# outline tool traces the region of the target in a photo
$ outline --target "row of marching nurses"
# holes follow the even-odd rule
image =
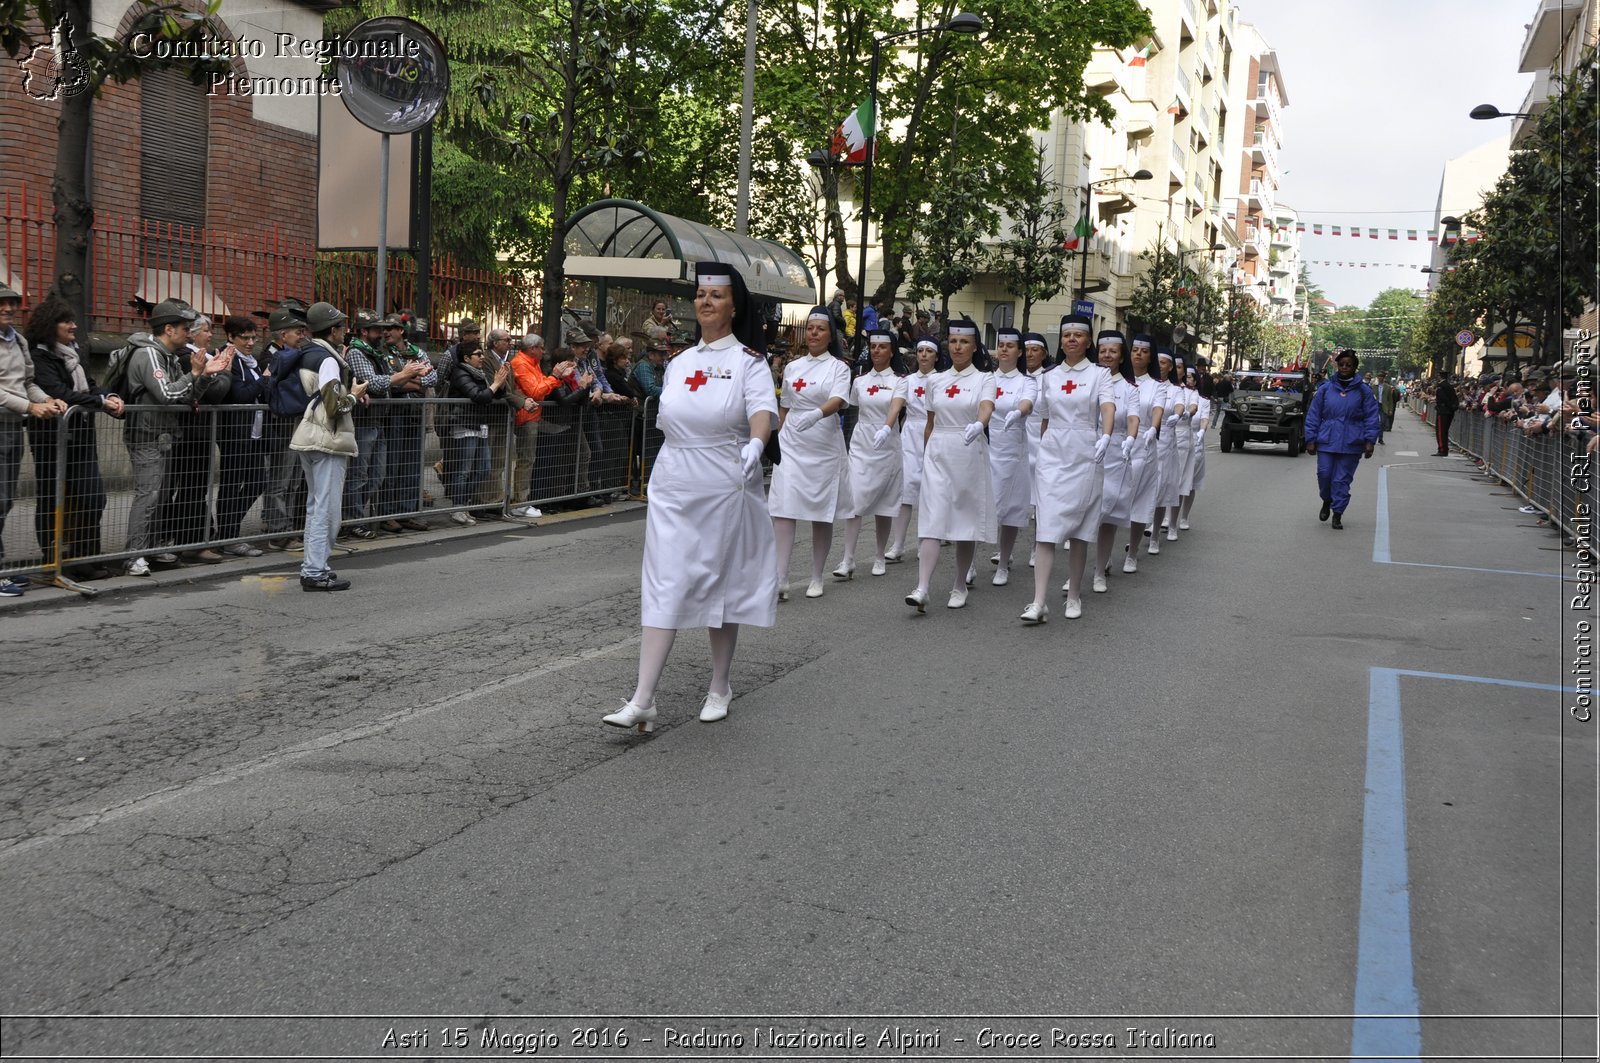
[[[1158,553],[1163,518],[1170,540],[1183,528],[1202,479],[1206,404],[1185,381],[1182,366],[1139,335],[1128,345],[1119,333],[1103,333],[1091,358],[1089,320],[1074,314],[1062,320],[1056,364],[1050,366],[1044,337],[1002,329],[993,365],[971,320],[950,321],[946,339],[947,369],[933,340],[919,341],[914,372],[897,373],[895,337],[885,332],[869,335],[870,369],[852,380],[831,313],[818,306],[804,326],[806,353],[787,363],[777,403],[763,357],[765,319],[734,266],[698,262],[694,305],[700,340],[666,365],[658,424],[665,438],[652,473],[641,580],[641,640],[638,685],[622,708],[602,718],[607,725],[650,731],[657,716],[655,693],[679,629],[706,627],[713,667],[699,720],[722,721],[734,700],[731,671],[740,625],[772,626],[791,589],[787,577],[800,523],[811,526],[811,566],[805,596],[820,597],[835,524],[845,522],[845,553],[833,576],[852,579],[860,527],[871,517],[875,532],[874,576],[903,559],[912,511],[917,510],[917,584],[904,600],[924,612],[944,541],[956,546],[950,609],[966,605],[979,542],[997,542],[995,585],[1007,584],[1018,536],[1034,518],[1034,594],[1020,618],[1036,625],[1048,617],[1046,597],[1057,547],[1069,549],[1065,617],[1078,617],[1091,551],[1093,591],[1104,592],[1118,538],[1127,530],[1121,570],[1134,573],[1147,528],[1150,553]],[[858,424],[847,447],[838,415],[848,403],[858,407]],[[762,493],[762,455],[775,459],[770,489]]]

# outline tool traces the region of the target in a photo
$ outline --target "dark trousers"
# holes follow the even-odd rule
[[[206,424],[197,420],[185,427],[183,437],[173,441],[169,457],[169,475],[158,518],[158,542],[179,547],[192,547],[204,543],[206,538],[208,498],[212,444],[211,432]]]
[[[266,532],[283,537],[302,527],[304,519],[304,477],[298,454],[288,448],[299,419],[268,414],[265,427],[268,472],[263,504],[263,521]]]
[[[106,502],[106,494],[99,467],[94,425],[86,417],[81,420],[74,418],[74,426],[67,438],[63,523],[63,558],[91,557],[101,552],[100,525]],[[60,427],[53,422],[29,421],[29,443],[33,454],[36,486],[35,534],[47,564],[54,556],[56,493],[58,474]]]
[[[381,502],[375,515],[384,516],[415,513],[421,511],[422,468],[424,445],[423,407],[420,402],[408,406],[391,407],[385,431],[388,446]]]
[[[8,412],[0,412],[0,560],[4,559],[4,540],[3,536],[6,518],[12,507],[20,470],[21,459],[24,447],[23,419]]]
[[[1436,418],[1437,451],[1441,454],[1447,454],[1449,450],[1449,432],[1455,410],[1437,410]]]
[[[216,539],[223,540],[239,537],[243,517],[263,494],[268,480],[268,461],[266,431],[262,439],[252,440],[247,435],[222,439],[219,444],[220,456],[219,479],[216,507]]]

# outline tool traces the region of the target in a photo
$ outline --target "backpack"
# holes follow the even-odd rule
[[[129,381],[129,367],[134,353],[150,344],[153,340],[148,333],[133,333],[126,344],[112,352],[106,373],[101,382],[101,386],[106,393],[121,396],[131,402],[131,397],[125,394]]]
[[[273,413],[282,416],[301,417],[311,402],[299,378],[299,369],[304,353],[304,349],[284,347],[277,350],[272,357],[270,382],[268,390],[268,404]]]

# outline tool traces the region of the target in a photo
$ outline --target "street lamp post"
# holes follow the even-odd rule
[[[873,40],[869,71],[869,112],[871,116],[872,128],[868,137],[862,182],[862,208],[856,316],[858,334],[864,326],[868,233],[871,205],[872,183],[877,135],[879,130],[878,85],[881,49],[884,44],[903,39],[909,39],[943,31],[967,35],[976,34],[984,29],[982,19],[974,13],[963,11],[945,23],[905,31]]]
[[[1148,169],[1141,168],[1131,175],[1125,175],[1087,182],[1084,187],[1083,217],[1090,232],[1084,234],[1081,239],[1083,244],[1079,283],[1076,297],[1079,302],[1087,298],[1087,266],[1093,231],[1092,214],[1092,192],[1095,187],[1124,180],[1146,181],[1152,179],[1153,175]]]

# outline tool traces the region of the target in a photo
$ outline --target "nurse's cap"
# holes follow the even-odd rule
[[[978,334],[978,327],[970,318],[965,317],[961,319],[953,320],[948,323],[946,332],[950,336],[970,336],[976,338]]]
[[[735,268],[724,263],[709,261],[696,261],[695,266],[695,281],[697,286],[715,286],[732,287],[735,283],[734,278],[740,276]]]
[[[832,327],[835,323],[832,315],[826,306],[816,306],[809,311],[807,317],[808,321],[816,320],[826,322]]]
[[[1060,323],[1060,331],[1064,333],[1071,330],[1080,330],[1086,333],[1092,332],[1092,323],[1089,318],[1081,314],[1073,313],[1062,317]]]
[[[1020,344],[1022,335],[1020,331],[1011,327],[1003,327],[996,330],[996,340],[997,344],[1003,342],[1010,341],[1015,342]]]
[[[1097,345],[1109,342],[1115,342],[1119,344],[1126,345],[1126,340],[1124,334],[1117,330],[1102,330],[1098,335],[1096,341]]]
[[[1036,345],[1042,348],[1047,348],[1048,344],[1044,337],[1040,334],[1035,332],[1029,332],[1022,336],[1022,345],[1025,347],[1031,345]]]
[[[1153,349],[1155,345],[1151,336],[1145,333],[1139,333],[1132,336],[1131,345],[1141,345]]]
[[[919,350],[925,348],[938,352],[939,347],[938,343],[934,339],[925,337],[917,342],[916,346]]]
[[[1169,363],[1174,361],[1174,356],[1168,351],[1164,349],[1157,350],[1158,358],[1168,361]]]
[[[869,344],[882,342],[894,346],[896,342],[896,338],[894,334],[886,330],[878,329],[868,332],[868,340]]]

